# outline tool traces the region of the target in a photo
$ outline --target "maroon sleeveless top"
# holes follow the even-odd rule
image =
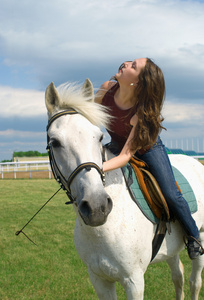
[[[102,105],[103,105],[109,108],[110,112],[110,113],[113,117],[112,121],[111,119],[110,130],[107,130],[111,137],[111,140],[117,142],[118,146],[121,151],[130,133],[132,126],[130,125],[130,121],[132,117],[135,113],[132,109],[132,108],[125,110],[120,109],[116,104],[114,100],[114,97],[115,93],[119,87],[118,83],[112,87],[104,96],[102,100]]]

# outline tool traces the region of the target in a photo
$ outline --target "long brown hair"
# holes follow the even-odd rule
[[[138,122],[136,126],[135,131],[134,137],[131,142],[131,148],[134,150],[138,150],[142,148],[146,148],[148,146],[153,146],[161,129],[165,129],[161,124],[164,119],[161,114],[161,112],[165,96],[165,82],[162,70],[150,59],[148,57],[145,66],[141,71],[139,75],[139,79],[138,84],[135,90],[136,103],[133,109],[137,109]]]

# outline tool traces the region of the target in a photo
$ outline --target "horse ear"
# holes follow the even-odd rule
[[[53,82],[51,82],[49,86],[47,88],[45,94],[45,102],[47,109],[51,115],[55,108],[56,107],[59,105],[60,98],[56,88]]]
[[[84,83],[82,88],[82,92],[85,97],[89,97],[91,102],[95,101],[94,100],[94,91],[93,86],[91,81],[87,78]]]

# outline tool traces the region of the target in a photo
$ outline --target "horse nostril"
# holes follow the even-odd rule
[[[79,208],[81,212],[84,216],[89,216],[91,212],[91,208],[88,202],[89,201],[82,201],[79,207]]]
[[[112,199],[108,197],[107,199],[108,203],[108,207],[109,213],[112,209],[113,205]]]
[[[109,213],[112,209],[112,202],[111,197],[110,199],[108,196],[107,201],[103,206],[102,204],[101,209],[102,213]]]

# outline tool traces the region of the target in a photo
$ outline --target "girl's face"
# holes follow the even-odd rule
[[[127,61],[122,64],[119,68],[118,72],[115,76],[119,83],[121,84],[125,84],[129,85],[133,83],[135,85],[136,85],[138,81],[138,77],[143,67],[144,69],[146,62],[147,58],[140,58],[132,61]]]

